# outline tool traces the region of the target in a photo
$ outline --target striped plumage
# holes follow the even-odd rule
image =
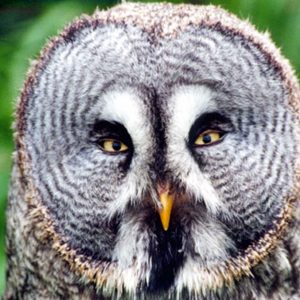
[[[298,299],[300,295],[299,195],[299,86],[291,68],[266,35],[260,34],[249,24],[215,7],[162,4],[124,4],[107,11],[100,11],[77,20],[49,42],[30,71],[21,95],[16,114],[16,152],[8,208],[7,234],[8,278],[5,299],[93,299],[130,298],[227,299]],[[159,205],[157,185],[167,184],[175,195],[169,230],[163,231],[158,215]],[[112,155],[103,151],[98,142],[108,136],[120,139],[129,147],[128,151]],[[195,147],[196,137],[205,129],[216,129],[223,134],[220,142],[202,147]]]

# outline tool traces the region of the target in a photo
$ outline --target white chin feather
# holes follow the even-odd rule
[[[125,217],[120,228],[117,242],[113,252],[112,259],[118,262],[118,266],[120,270],[120,279],[126,290],[133,293],[137,288],[141,278],[142,278],[147,282],[149,281],[151,266],[151,261],[149,257],[149,253],[147,250],[147,246],[149,243],[149,237],[147,232],[142,231],[140,227],[145,225],[140,223],[138,217],[134,218],[131,214],[128,217],[128,223]]]

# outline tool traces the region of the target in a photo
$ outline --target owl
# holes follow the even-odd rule
[[[185,5],[125,3],[106,11],[97,11],[91,16],[84,16],[76,20],[47,44],[29,71],[16,109],[15,138],[16,147],[7,212],[7,247],[8,263],[5,299],[283,299],[300,299],[300,209],[299,205],[300,177],[300,89],[292,68],[266,34],[258,33],[253,26],[218,7]]]

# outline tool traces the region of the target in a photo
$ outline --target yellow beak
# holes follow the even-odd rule
[[[159,211],[159,213],[163,229],[166,231],[168,230],[169,226],[171,213],[174,200],[174,195],[170,195],[168,190],[165,191],[159,194],[160,201],[162,205],[162,206]]]

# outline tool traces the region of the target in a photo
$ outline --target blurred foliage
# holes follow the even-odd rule
[[[75,17],[83,13],[91,14],[97,6],[102,9],[115,5],[117,1],[104,0],[100,1],[93,0],[85,1],[57,1],[45,0],[9,1],[1,0],[0,5],[0,296],[3,292],[5,277],[4,233],[5,229],[5,208],[13,147],[11,126],[14,104],[19,92],[31,59],[35,58],[41,48],[48,38],[56,34],[61,28]],[[225,8],[243,18],[247,18],[258,27],[261,31],[269,30],[276,44],[281,48],[284,55],[289,58],[299,76],[300,68],[300,0],[222,0],[200,1],[173,0],[174,3],[212,4],[220,5]]]

